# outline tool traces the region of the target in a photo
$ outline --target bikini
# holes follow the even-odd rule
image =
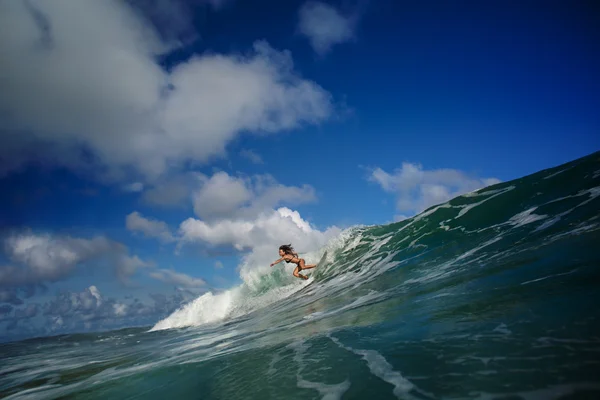
[[[292,262],[290,258],[290,260],[285,260],[285,259],[283,260],[287,263],[295,263],[299,265],[299,262]],[[296,256],[292,256],[292,259],[298,257]]]

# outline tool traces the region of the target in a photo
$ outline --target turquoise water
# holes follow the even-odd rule
[[[276,269],[253,286],[243,286],[224,293],[205,295],[154,326],[91,334],[78,334],[1,344],[0,398],[153,399],[176,398],[222,399],[388,399],[517,399],[600,398],[600,325],[597,308],[600,300],[600,153],[568,164],[462,196],[429,209],[415,218],[384,226],[352,228],[319,252],[320,264],[307,282],[289,279],[288,274]]]

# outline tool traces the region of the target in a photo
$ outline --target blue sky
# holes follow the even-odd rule
[[[8,338],[152,323],[181,304],[209,290],[223,290],[269,272],[268,263],[277,258],[277,244],[293,242],[301,253],[313,252],[345,228],[357,224],[381,224],[409,217],[429,206],[495,182],[510,180],[587,155],[600,148],[600,84],[599,21],[590,3],[538,2],[409,2],[385,0],[330,2],[132,0],[88,3],[66,8],[59,2],[1,4],[0,15],[3,82],[0,86],[0,240],[0,337]]]

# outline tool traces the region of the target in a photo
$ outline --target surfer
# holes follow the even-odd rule
[[[272,267],[282,261],[284,261],[287,263],[294,263],[298,266],[294,269],[293,274],[296,277],[304,279],[308,279],[308,277],[298,273],[304,269],[311,269],[316,267],[316,265],[306,265],[305,260],[299,257],[298,253],[296,253],[291,244],[286,245],[281,245],[279,248],[279,255],[282,257],[269,265]]]

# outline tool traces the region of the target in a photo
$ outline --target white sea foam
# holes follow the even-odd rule
[[[521,283],[521,285],[525,285],[537,282],[551,278],[567,275],[571,274],[577,271],[579,269],[574,269],[568,272],[550,275],[540,278],[524,282]]]
[[[417,399],[417,397],[411,394],[411,391],[416,391],[422,394],[432,396],[418,389],[414,384],[404,377],[403,377],[401,373],[395,370],[381,354],[374,350],[367,350],[355,349],[351,347],[343,345],[337,338],[330,336],[329,338],[340,347],[346,350],[362,357],[367,363],[369,369],[372,374],[394,386],[393,392],[396,397],[401,398]]]
[[[350,382],[348,379],[338,384],[326,384],[318,382],[313,382],[305,380],[300,377],[297,380],[297,387],[317,390],[322,397],[321,400],[334,400],[341,399],[343,395],[350,387]]]
[[[185,305],[174,312],[166,318],[158,322],[150,331],[201,325],[218,322],[230,318],[235,318],[271,304],[277,301],[290,296],[312,282],[312,278],[308,280],[295,282],[289,285],[274,288],[259,296],[254,296],[246,290],[242,285],[215,295],[211,292],[204,294],[193,301]]]
[[[158,322],[151,330],[151,331],[195,325],[214,322],[221,320],[228,316],[240,294],[241,289],[240,287],[214,295],[212,292],[206,293],[177,310],[168,317]]]
[[[569,170],[570,169],[574,167],[569,167],[571,168],[568,168],[561,170],[558,171],[543,178],[545,180],[549,179],[558,175],[564,172]]]
[[[498,236],[484,243],[479,246],[468,251],[464,253],[455,259],[454,262],[459,261],[465,258],[469,257],[473,254],[486,247],[502,239],[504,237],[500,236]]]
[[[514,189],[515,189],[515,186],[508,186],[508,187],[501,189],[485,192],[477,195],[485,195],[492,194],[492,195],[476,203],[471,204],[467,205],[459,206],[458,207],[462,208],[458,215],[454,218],[456,219],[461,217],[465,215],[469,211],[474,208],[494,198]]]
[[[466,193],[461,196],[462,197],[468,197],[466,198],[473,197],[487,196],[492,195],[498,193],[504,193],[506,190],[506,188],[502,188],[500,189],[496,189],[492,190],[482,191],[480,191],[484,189],[479,189],[475,191]],[[515,188],[513,187],[511,186],[511,188]]]
[[[509,330],[506,324],[502,323],[496,327],[493,331],[493,332],[497,332],[508,335],[513,333]]]
[[[302,378],[301,374],[305,367],[304,358],[304,354],[308,348],[305,342],[301,341],[299,342],[295,342],[288,346],[294,350],[294,360],[298,367],[296,375],[297,382],[297,386],[301,388],[317,390],[322,397],[322,400],[335,400],[340,399],[350,386],[350,381],[347,379],[338,384],[327,384],[320,382],[309,381]]]
[[[566,199],[589,195],[590,197],[574,207],[557,215],[537,228],[534,232],[540,231],[547,228],[551,226],[557,222],[562,218],[570,213],[579,207],[583,206],[594,200],[596,197],[600,196],[600,187],[592,187],[594,188],[579,191],[577,194],[573,195],[566,196],[555,199],[543,204],[544,205],[550,204],[561,201]]]
[[[515,215],[509,219],[508,223],[514,226],[514,227],[518,227],[526,225],[534,222],[539,220],[547,218],[547,215],[540,215],[532,213],[538,208],[537,207],[533,207],[516,215]]]

